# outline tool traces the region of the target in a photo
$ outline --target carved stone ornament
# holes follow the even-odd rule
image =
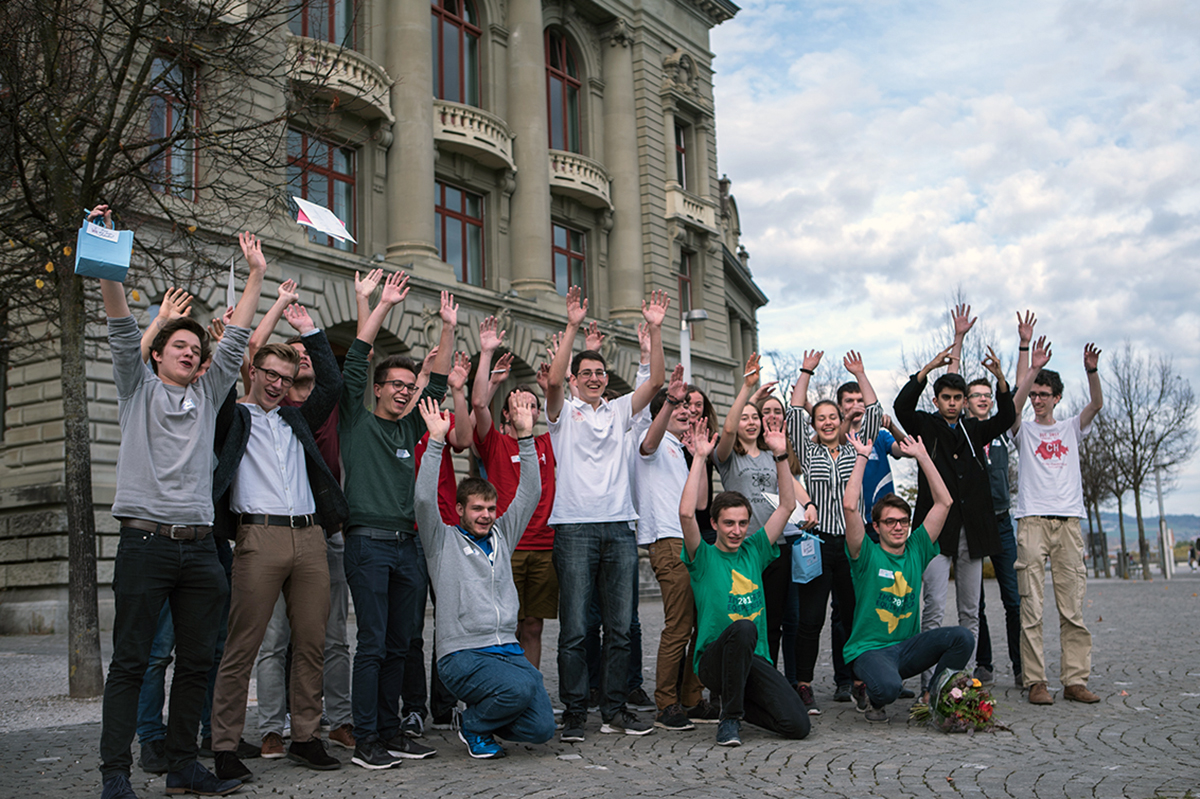
[[[693,58],[681,49],[676,49],[674,52],[664,58],[664,89],[676,91],[683,94],[690,95],[695,94],[698,78],[697,69]]]
[[[603,34],[603,38],[607,40],[610,46],[614,47],[618,46],[625,47],[631,46],[633,42],[633,36],[628,22],[623,18],[618,17],[607,29]]]

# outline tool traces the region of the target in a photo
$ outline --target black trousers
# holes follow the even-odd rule
[[[741,619],[730,624],[707,648],[700,659],[698,677],[708,688],[720,691],[722,702],[721,719],[741,719],[791,739],[803,739],[810,732],[810,718],[798,695],[779,671],[765,659],[753,654],[758,640],[758,629],[752,621]]]
[[[849,560],[845,552],[844,537],[820,533],[823,573],[808,583],[798,585],[799,601],[799,621],[796,648],[797,659],[796,676],[799,682],[811,682],[820,645],[820,635],[824,626],[831,591],[836,594],[841,622],[845,635],[842,643],[850,637],[855,608],[855,600]],[[835,654],[835,662],[840,659],[840,651]]]

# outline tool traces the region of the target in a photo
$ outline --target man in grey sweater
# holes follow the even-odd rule
[[[519,602],[511,570],[511,555],[535,510],[542,489],[532,428],[533,406],[528,397],[513,401],[512,424],[519,443],[520,474],[518,489],[504,516],[496,518],[497,492],[491,484],[478,478],[464,478],[457,488],[457,509],[461,521],[456,527],[442,523],[437,504],[439,466],[450,421],[431,398],[423,400],[419,407],[429,433],[429,444],[422,460],[414,492],[416,519],[432,585],[438,599],[435,609],[436,647],[439,673],[447,688],[468,706],[462,716],[459,734],[473,758],[487,759],[505,756],[493,733],[511,741],[545,743],[556,731],[553,713],[541,673],[528,662],[516,637]]]

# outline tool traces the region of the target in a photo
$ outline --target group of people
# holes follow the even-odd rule
[[[404,273],[355,275],[359,327],[341,367],[289,280],[256,328],[251,329],[267,265],[257,238],[239,234],[250,275],[237,305],[206,329],[189,317],[187,295],[170,291],[147,332],[140,332],[120,283],[102,280],[122,435],[113,512],[121,526],[114,576],[114,652],[105,688],[100,748],[104,799],[132,798],[130,744],[139,735],[143,769],[166,774],[166,792],[226,795],[254,777],[244,760],[280,756],[315,770],[341,767],[321,736],[352,751],[351,763],[372,771],[437,754],[421,742],[426,724],[455,730],[473,759],[502,758],[504,742],[584,741],[589,709],[599,709],[601,734],[642,735],[715,721],[717,745],[738,746],[746,722],[795,740],[807,736],[818,707],[812,689],[819,640],[831,603],[837,701],[854,701],[869,721],[885,721],[907,678],[964,670],[975,653],[977,675],[992,676],[991,648],[982,615],[981,560],[990,556],[1000,581],[1013,668],[1035,704],[1050,704],[1041,640],[1044,561],[1050,559],[1062,629],[1064,697],[1089,703],[1090,638],[1081,616],[1083,583],[1078,444],[1102,404],[1095,347],[1084,350],[1091,400],[1079,415],[1057,422],[1054,412],[1063,390],[1044,337],[1033,342],[1034,316],[1022,317],[1015,392],[992,352],[981,364],[994,379],[963,380],[960,367],[970,309],[955,309],[955,342],[912,377],[895,402],[896,427],[883,413],[857,352],[843,360],[853,378],[832,398],[809,403],[808,383],[823,354],[809,351],[787,407],[761,380],[757,355],[747,362],[742,386],[721,426],[705,392],[684,382],[682,366],[667,374],[660,332],[671,302],[661,291],[644,300],[640,364],[633,392],[613,395],[598,330],[577,287],[566,293],[566,330],[554,338],[534,385],[518,384],[494,404],[513,367],[495,318],[480,323],[478,360],[454,352],[457,307],[447,291],[440,296],[440,341],[421,365],[397,354],[372,362],[374,338],[408,291]],[[653,723],[639,717],[630,703],[630,673],[641,674],[637,547],[645,547],[662,593],[664,624],[656,655]],[[559,722],[540,673],[543,620],[558,617]],[[893,491],[888,458],[915,458],[920,471],[915,511]],[[250,678],[257,664],[261,746],[243,740]],[[1007,466],[1010,445],[1020,454],[1016,537],[1009,519]],[[433,600],[435,651],[425,672],[423,629],[427,599]],[[451,453],[470,449],[479,474],[456,479]],[[941,624],[953,562],[959,625]],[[345,636],[351,596],[358,637],[351,667]],[[174,652],[175,668],[165,726],[162,673]],[[933,371],[946,368],[933,384],[933,412],[916,410]],[[282,344],[269,341],[282,320],[297,334]],[[1020,423],[1024,401],[1033,402],[1034,420]],[[214,758],[212,772],[196,760],[202,750]],[[542,412],[549,432],[534,434]]]

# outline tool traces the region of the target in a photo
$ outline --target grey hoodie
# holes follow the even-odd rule
[[[519,441],[520,473],[518,488],[507,510],[494,524],[491,533],[494,558],[490,558],[477,542],[463,535],[457,527],[445,524],[441,519],[437,503],[437,486],[444,443],[431,437],[422,460],[414,492],[415,512],[418,529],[428,566],[429,577],[437,599],[435,610],[436,652],[438,659],[459,651],[516,643],[519,602],[513,579],[510,558],[536,508],[542,491],[534,439],[529,437]]]

